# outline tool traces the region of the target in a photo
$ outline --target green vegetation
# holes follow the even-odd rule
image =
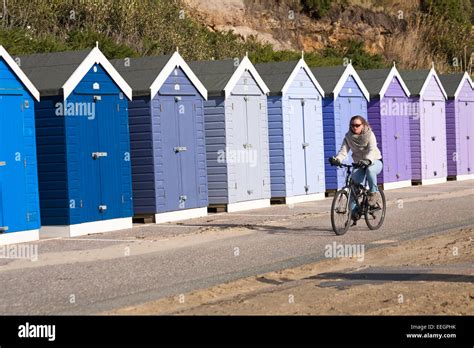
[[[118,58],[171,53],[177,47],[186,60],[199,60],[241,57],[247,52],[254,62],[278,61],[298,59],[302,53],[294,51],[274,51],[271,45],[259,42],[255,37],[243,38],[230,32],[217,32],[209,29],[194,19],[185,9],[180,0],[23,0],[7,0],[7,11],[0,20],[0,42],[11,54],[15,55],[92,48],[97,40],[101,49],[109,58]],[[435,18],[431,24],[438,35],[427,34],[427,40],[431,40],[436,53],[445,52],[449,58],[459,53],[466,41],[466,30],[471,7],[469,0],[437,0],[422,0],[422,9],[427,13],[426,18]],[[310,66],[341,65],[344,58],[351,59],[357,68],[375,68],[385,66],[382,55],[370,55],[364,50],[362,41],[338,42],[336,47],[326,47],[323,51],[305,53],[305,58]],[[316,18],[324,17],[330,8],[332,1],[326,0],[300,0],[303,11]],[[347,0],[336,0],[341,5],[347,5]]]
[[[421,0],[421,9],[426,15],[425,22],[425,26],[430,29],[426,31],[425,39],[430,43],[433,53],[444,55],[449,62],[455,57],[459,58],[463,57],[464,48],[473,45],[473,39],[470,35],[471,31],[471,25],[470,18],[472,13],[471,0]]]

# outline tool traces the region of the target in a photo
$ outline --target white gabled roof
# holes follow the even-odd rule
[[[94,47],[91,51],[79,66],[67,80],[62,87],[63,90],[64,100],[69,96],[84,77],[95,64],[100,64],[103,68],[110,76],[130,101],[132,98],[132,89],[113,66],[100,50],[98,47]]]
[[[334,97],[334,99],[336,99],[343,87],[347,79],[351,76],[353,77],[361,90],[367,101],[371,100],[370,99],[370,95],[367,89],[363,83],[361,79],[351,63],[349,63],[346,67],[343,74],[342,74],[335,87],[333,91]]]
[[[40,99],[40,93],[22,70],[9,54],[1,44],[0,47],[0,57],[2,57],[6,63],[20,80],[27,89],[38,102]]]
[[[465,80],[467,80],[470,86],[474,89],[474,83],[470,76],[467,72],[465,72],[455,92],[454,97],[456,99],[458,98],[459,94],[461,91]]]
[[[205,87],[192,70],[184,60],[180,54],[176,50],[173,54],[162,70],[160,72],[150,87],[151,96],[152,100],[172,72],[176,67],[180,67],[186,75],[188,77],[205,100],[207,100],[208,93]]]
[[[402,88],[407,96],[408,96],[412,95],[402,78],[395,65],[393,65],[381,89],[379,94],[381,99],[383,97],[387,91],[387,90],[390,85],[393,78],[396,77],[398,80]]]
[[[229,80],[224,88],[225,98],[229,96],[231,92],[236,85],[243,73],[248,70],[253,77],[265,95],[271,92],[247,56],[245,56],[242,60],[230,79]]]
[[[291,85],[294,79],[297,75],[301,68],[303,68],[321,95],[324,96],[325,94],[323,89],[306,63],[303,58],[300,58],[300,59],[295,67],[293,71],[281,90],[282,94],[285,94],[288,89]]]
[[[448,99],[447,93],[446,92],[434,68],[435,67],[432,67],[429,72],[427,77],[424,82],[419,94],[422,97],[429,83],[431,77],[434,77],[440,87],[445,99]]]

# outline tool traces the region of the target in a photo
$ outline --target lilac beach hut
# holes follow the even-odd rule
[[[378,183],[383,184],[383,189],[390,189],[411,186],[412,173],[411,166],[410,121],[410,106],[409,99],[410,93],[407,87],[395,66],[390,69],[375,69],[358,71],[359,75],[370,94],[370,101],[368,105],[368,120],[376,136],[378,145],[382,153],[384,165],[382,172],[378,175]]]
[[[446,122],[445,105],[447,94],[433,66],[430,70],[402,71],[401,75],[411,93],[412,115],[410,119],[411,152],[412,172],[412,183],[425,185],[441,183],[447,181],[446,144],[446,130],[445,126]]]
[[[440,78],[449,98],[446,102],[446,124],[447,156],[448,178],[457,180],[474,179],[474,84],[467,72],[457,74],[441,75]]]

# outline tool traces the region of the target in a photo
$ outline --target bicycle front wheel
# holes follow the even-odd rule
[[[365,219],[368,226],[370,230],[375,230],[379,229],[382,225],[384,221],[386,209],[386,203],[385,196],[383,190],[378,190],[373,200],[373,204],[367,206],[365,213]]]
[[[345,234],[348,230],[350,226],[351,214],[349,200],[349,193],[346,189],[342,189],[337,191],[334,197],[331,207],[331,222],[333,230],[337,235],[341,235]]]

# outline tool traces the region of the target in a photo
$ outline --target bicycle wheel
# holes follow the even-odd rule
[[[382,225],[384,221],[386,209],[386,202],[384,193],[382,190],[378,190],[376,195],[374,199],[376,204],[371,205],[367,205],[365,213],[365,219],[368,226],[370,230],[375,230],[379,229]]]
[[[333,230],[337,235],[341,235],[345,234],[348,230],[350,226],[351,214],[349,207],[349,194],[346,189],[342,189],[337,191],[334,197],[331,207],[331,222]]]

